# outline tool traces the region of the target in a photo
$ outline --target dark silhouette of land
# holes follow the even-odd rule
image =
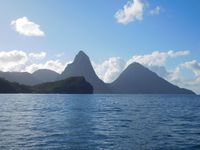
[[[55,81],[60,74],[59,74],[56,72],[51,70],[45,69],[40,69],[36,71],[32,74],[33,76],[37,81],[37,83],[42,83]]]
[[[180,88],[179,87],[172,84],[160,77],[155,73],[151,71],[147,68],[138,63],[133,63],[128,66],[114,82],[110,84],[110,86],[113,90],[114,93],[127,93],[140,94],[140,93],[151,94],[195,94],[191,91],[186,89]]]
[[[92,85],[88,82],[86,81],[84,77],[72,77],[62,80],[53,82],[49,82],[33,86],[32,88],[31,86],[32,92],[37,93],[52,93],[75,94],[91,94],[93,93],[93,89]]]
[[[18,92],[20,89],[27,88],[24,92],[30,91],[36,93],[91,93],[91,88],[94,93],[127,94],[195,94],[192,90],[184,89],[172,84],[159,76],[155,73],[140,64],[135,62],[129,65],[120,75],[114,82],[110,83],[104,83],[96,74],[93,68],[90,60],[88,56],[81,50],[76,56],[73,62],[66,67],[64,71],[60,74],[50,70],[44,69],[36,71],[32,74],[24,72],[0,72],[0,77],[4,78],[11,82],[17,82],[20,84],[14,83],[9,84],[15,84]],[[0,84],[1,88],[2,86],[1,82]]]
[[[22,85],[18,83],[14,83],[13,81],[13,83],[1,78],[0,79],[0,93],[31,93],[31,91],[30,87],[23,85]]]
[[[51,93],[70,94],[91,94],[93,93],[93,89],[92,85],[85,80],[84,77],[71,77],[66,79],[58,81],[44,83],[33,86],[28,86],[22,85],[18,83],[10,82],[4,79],[0,78],[0,93]]]

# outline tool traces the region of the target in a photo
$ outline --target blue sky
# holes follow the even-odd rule
[[[178,56],[174,58],[173,56],[167,57],[164,63],[157,66],[164,66],[167,71],[173,71],[179,67],[184,66],[181,72],[184,79],[191,79],[196,80],[199,76],[198,66],[200,61],[200,12],[200,0],[175,0],[171,1],[163,0],[116,0],[102,1],[86,0],[82,1],[66,0],[61,0],[57,1],[53,0],[44,1],[38,0],[0,0],[1,3],[0,8],[0,51],[9,52],[13,50],[22,51],[27,54],[45,52],[46,54],[43,59],[29,61],[27,65],[44,63],[51,60],[55,61],[57,60],[63,63],[70,62],[79,50],[85,51],[94,62],[96,67],[102,64],[111,58],[115,57],[117,61],[122,59],[126,62],[134,56],[144,56],[149,55],[156,51],[162,52],[166,53],[171,50],[175,52],[182,51],[189,51],[189,54]],[[40,30],[44,32],[45,36],[29,36],[21,34],[14,29],[10,22],[25,17],[30,21],[40,26]],[[130,7],[137,3],[142,4],[142,10],[139,12],[141,16],[133,18],[129,23],[120,23],[115,14],[120,11],[124,12],[124,6]],[[200,91],[200,87],[195,87],[196,91]],[[155,11],[158,6],[159,9],[156,13]],[[106,71],[98,71],[105,73]],[[130,16],[136,14],[129,14]]]

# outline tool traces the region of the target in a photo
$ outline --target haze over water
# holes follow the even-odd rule
[[[196,150],[200,149],[200,96],[178,95],[92,95],[33,95],[29,94],[9,95],[4,94],[0,98],[0,149],[75,149],[93,149],[113,149],[117,150],[126,149],[159,150],[164,149],[168,150],[175,149]]]

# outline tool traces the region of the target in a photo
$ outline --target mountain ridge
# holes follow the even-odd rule
[[[12,75],[12,73],[4,73],[0,72],[0,77],[5,77],[5,79],[10,80],[16,82],[21,81],[20,84],[27,82],[25,85],[35,85],[47,82],[52,82],[66,79],[66,78],[82,76],[88,82],[93,86],[94,93],[101,94],[195,94],[193,91],[176,86],[159,76],[154,72],[150,70],[142,65],[136,62],[134,62],[127,67],[119,76],[116,80],[111,83],[106,83],[101,80],[97,75],[91,63],[90,59],[83,51],[79,51],[79,52],[75,57],[73,62],[67,65],[63,72],[59,74],[53,71],[45,69],[37,70],[33,74],[27,73],[13,73],[13,76],[16,76],[16,81],[7,75]],[[21,80],[17,79],[21,76]],[[26,81],[22,81],[25,77]],[[32,80],[31,84],[29,83],[31,79]]]
[[[37,70],[34,72],[32,74],[35,79],[38,80],[39,83],[38,84],[47,82],[56,81],[56,80],[60,74],[52,70],[46,69],[41,69]]]

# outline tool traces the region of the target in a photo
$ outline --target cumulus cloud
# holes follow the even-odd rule
[[[27,53],[23,51],[19,50],[14,50],[10,51],[0,51],[0,70],[5,72],[9,71],[11,72],[15,71],[20,72],[29,72],[31,73],[39,69],[48,69],[53,70],[59,73],[61,73],[64,69],[68,63],[64,63],[59,60],[47,60],[46,62],[37,64],[37,63],[34,61],[38,59],[42,59],[46,56],[46,52],[31,53]],[[31,59],[34,58],[33,60]]]
[[[44,59],[46,56],[46,52],[40,52],[38,53],[29,53],[29,57],[36,59]]]
[[[111,82],[115,80],[123,70],[125,66],[125,61],[122,59],[118,57],[113,57],[111,58],[110,58],[106,60],[103,63],[99,64],[95,64],[93,61],[93,65],[96,72],[100,79],[101,79],[105,82]]]
[[[68,63],[63,63],[59,60],[50,60],[44,63],[36,64],[32,64],[26,67],[25,70],[26,71],[30,73],[32,73],[39,69],[47,69],[55,71],[59,73],[61,73],[65,68]]]
[[[150,54],[142,55],[134,55],[129,61],[128,59],[127,66],[132,63],[135,62],[141,63],[142,64],[146,66],[162,66],[167,62],[165,61],[169,58],[174,58],[176,57],[189,55],[191,53],[188,51],[173,51],[172,50],[165,52],[155,51]]]
[[[19,18],[10,22],[12,23],[10,24],[15,31],[23,35],[28,36],[43,36],[46,34],[40,29],[40,25],[37,24],[31,21],[26,17],[21,17],[23,18]]]
[[[155,15],[159,15],[161,10],[160,6],[156,6],[154,9],[150,10],[150,15],[154,16]]]
[[[132,1],[128,1],[127,4],[124,5],[123,9],[118,10],[115,14],[115,18],[116,18],[118,23],[125,24],[127,24],[134,21],[139,20],[143,20],[144,2],[143,4],[141,0],[130,0]]]
[[[27,62],[28,60],[27,54],[25,52],[18,50],[13,50],[8,52],[4,51],[1,51],[0,54],[0,70],[3,71],[20,71]]]

